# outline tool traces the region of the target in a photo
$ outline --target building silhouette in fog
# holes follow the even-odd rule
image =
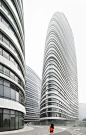
[[[53,122],[59,123],[63,123],[67,121],[77,120],[78,118],[78,91],[77,74],[77,70],[76,55],[75,51],[74,38],[69,24],[68,21],[63,13],[57,12],[52,16],[50,23],[49,24],[49,25],[46,38],[44,56],[43,66],[42,79],[42,88],[41,97],[40,116],[40,120],[46,124]]]

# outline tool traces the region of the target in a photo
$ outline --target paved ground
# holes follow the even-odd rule
[[[1,132],[0,131],[0,135],[50,135],[49,131],[48,130],[49,126],[26,126],[22,129],[13,131]],[[80,127],[82,128],[78,127],[64,127],[66,126],[62,127],[55,126],[55,129],[53,135],[86,135],[86,127]]]
[[[66,130],[71,133],[73,135],[86,135],[86,127],[72,127]]]

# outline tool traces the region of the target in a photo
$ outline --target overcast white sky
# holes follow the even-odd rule
[[[76,52],[77,60],[78,78],[78,84],[79,98],[79,102],[82,103],[86,103],[86,0],[23,0],[24,8],[24,15],[25,33],[25,42],[26,60],[26,64],[35,71],[38,76],[42,79],[42,73],[43,59],[44,51],[46,36],[47,31],[50,20],[53,14],[57,11],[63,12],[67,18],[73,32],[75,43]]]

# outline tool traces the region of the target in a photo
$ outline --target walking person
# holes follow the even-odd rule
[[[53,135],[54,128],[54,124],[51,124],[51,126],[49,128],[51,135]]]

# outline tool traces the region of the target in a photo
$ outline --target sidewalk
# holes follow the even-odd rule
[[[25,125],[23,129],[8,131],[0,132],[0,135],[5,135],[18,133],[30,131],[35,129],[32,127],[26,126]]]
[[[37,125],[39,126],[33,125],[26,126],[25,124],[25,127],[23,129],[10,131],[0,132],[0,135],[50,135],[50,134],[49,130],[48,132],[49,126],[46,126],[42,125],[44,126]],[[66,130],[68,128],[66,127],[59,127],[55,126],[54,133],[54,134],[58,132],[60,133]],[[68,135],[70,135],[69,133]]]

